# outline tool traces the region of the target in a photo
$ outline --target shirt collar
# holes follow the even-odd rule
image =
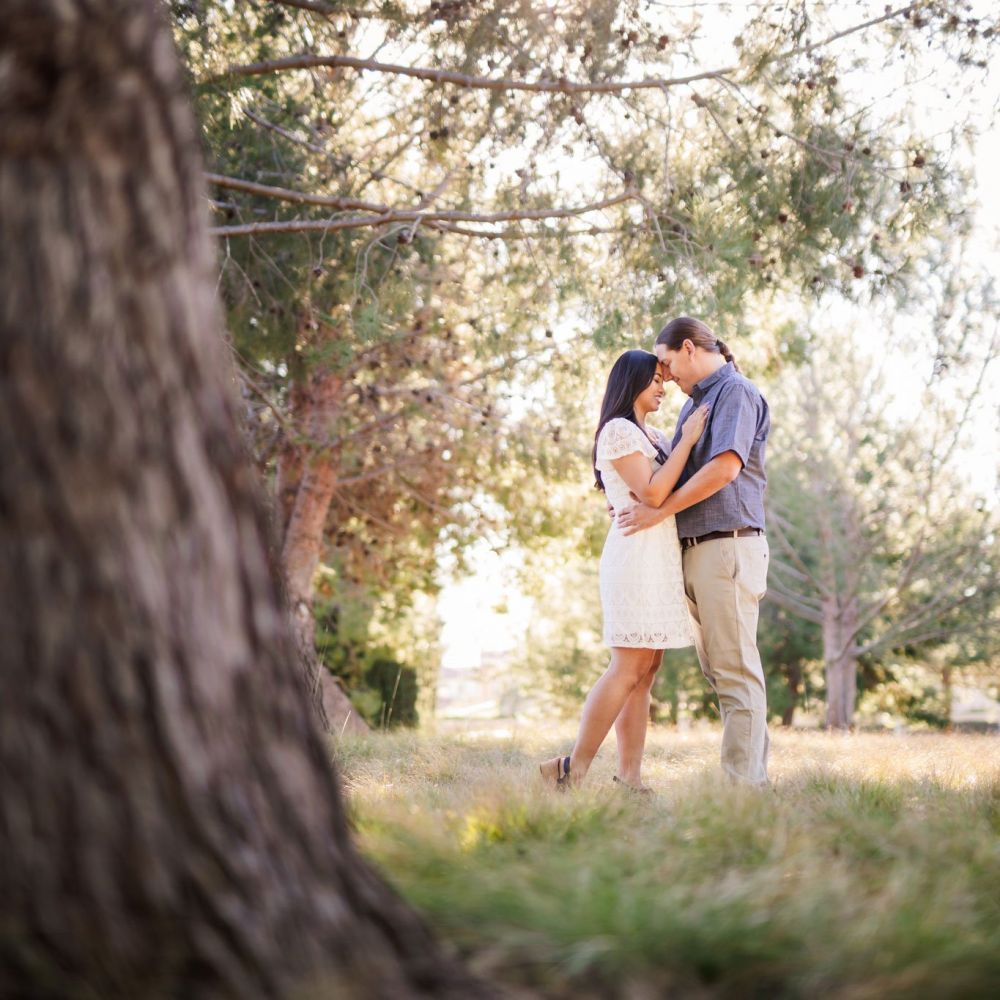
[[[710,389],[719,383],[731,377],[735,372],[734,362],[727,362],[711,374],[707,376],[694,385],[692,389],[692,398],[697,404],[701,400]]]

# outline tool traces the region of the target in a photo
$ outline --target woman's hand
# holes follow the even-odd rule
[[[682,442],[690,446],[694,445],[699,439],[706,425],[709,412],[709,404],[705,403],[698,407],[685,421],[682,427]]]

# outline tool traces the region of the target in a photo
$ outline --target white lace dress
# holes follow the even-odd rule
[[[675,521],[673,516],[653,527],[625,537],[613,521],[600,560],[600,589],[604,619],[603,638],[608,646],[659,649],[689,646],[693,641],[684,590],[681,553]],[[596,465],[601,474],[608,502],[616,510],[634,504],[629,487],[611,464],[612,460],[639,451],[649,460],[651,474],[658,465],[654,446],[638,426],[626,418],[615,418],[602,427],[597,444]],[[660,434],[660,447],[669,452],[669,442]]]

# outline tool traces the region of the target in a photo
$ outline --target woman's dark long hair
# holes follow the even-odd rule
[[[597,456],[597,441],[602,430],[609,421],[616,418],[625,418],[638,425],[634,410],[635,400],[652,382],[657,370],[657,356],[641,349],[626,351],[617,359],[610,372],[603,399],[592,451],[596,488],[604,491],[603,480],[596,466]]]

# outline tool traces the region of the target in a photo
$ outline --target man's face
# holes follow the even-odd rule
[[[686,395],[690,395],[697,380],[693,371],[691,352],[687,348],[689,342],[685,341],[678,350],[670,350],[663,344],[655,344],[654,350],[660,363],[665,378],[674,381]]]

